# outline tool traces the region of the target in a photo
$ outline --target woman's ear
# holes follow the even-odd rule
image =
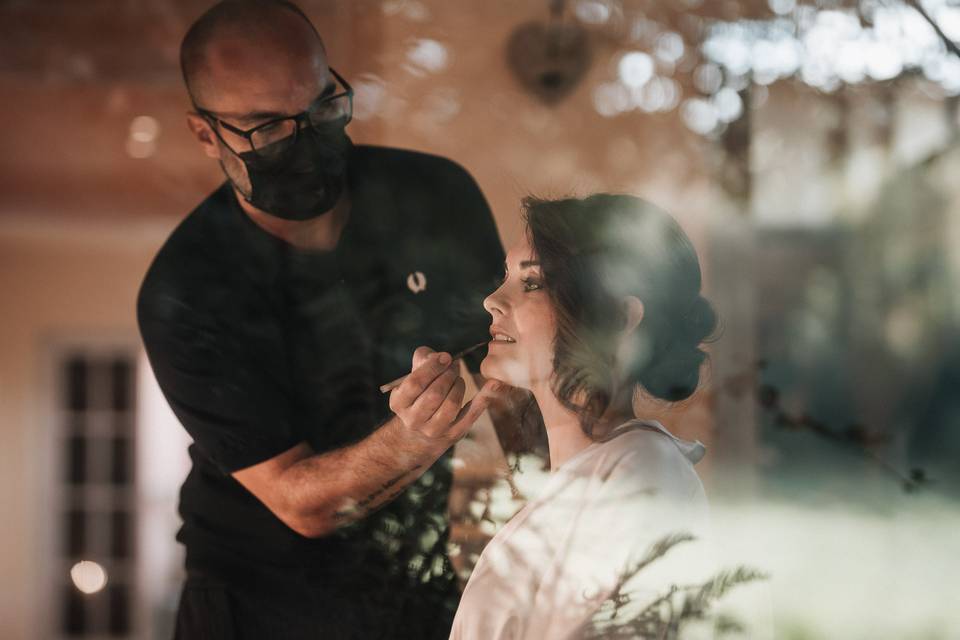
[[[618,363],[619,375],[623,377],[627,372],[627,368],[632,367],[636,359],[645,352],[644,348],[647,343],[634,332],[644,317],[644,306],[642,301],[634,296],[627,296],[621,299],[621,306],[624,322],[619,337],[616,358]]]
[[[644,306],[642,301],[638,298],[634,296],[625,296],[621,302],[625,320],[623,328],[624,335],[628,335],[633,332],[640,323],[644,315]]]

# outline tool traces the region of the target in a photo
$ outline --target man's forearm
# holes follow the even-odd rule
[[[416,479],[468,430],[486,408],[499,387],[497,383],[488,383],[467,403],[463,404],[465,384],[459,374],[459,363],[452,364],[450,354],[434,352],[426,347],[419,347],[414,354],[413,369],[400,386],[391,392],[390,407],[394,416],[361,442],[330,452],[315,454],[305,442],[259,465],[237,472],[233,475],[290,527],[305,536],[318,537],[331,533],[338,527],[360,519],[394,498]]]
[[[288,497],[298,523],[297,530],[304,535],[319,537],[330,533],[337,528],[362,518],[395,498],[401,493],[446,451],[445,443],[418,439],[405,429],[398,417],[393,417],[362,441],[334,451],[311,455],[290,466],[283,474],[283,481],[288,488]]]

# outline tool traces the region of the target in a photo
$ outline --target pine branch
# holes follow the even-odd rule
[[[768,579],[768,575],[749,567],[739,566],[734,569],[719,572],[702,584],[678,586],[674,584],[665,592],[650,602],[638,613],[625,620],[623,616],[624,609],[632,600],[631,595],[626,589],[630,581],[644,569],[663,556],[678,544],[697,539],[686,531],[666,535],[653,543],[643,558],[622,572],[614,589],[601,605],[590,624],[584,629],[583,638],[590,639],[636,638],[664,640],[677,638],[682,626],[692,620],[703,620],[713,604],[735,586],[762,579]],[[724,629],[733,629],[729,619],[724,618]]]
[[[652,601],[640,612],[628,620],[604,619],[595,620],[585,631],[583,638],[590,640],[610,640],[618,638],[640,638],[646,640],[672,640],[677,638],[686,624],[692,621],[705,619],[711,606],[731,589],[736,586],[769,578],[767,574],[745,566],[739,566],[734,569],[720,572],[703,584],[683,587],[672,585],[668,591]],[[724,633],[743,628],[739,622],[728,616],[719,616],[715,624],[716,631]],[[679,612],[677,607],[679,599]]]

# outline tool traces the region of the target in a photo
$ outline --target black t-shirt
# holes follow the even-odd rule
[[[230,475],[307,441],[318,453],[359,441],[390,417],[387,398],[376,387],[410,371],[413,349],[421,345],[452,352],[488,339],[489,317],[480,304],[502,274],[504,255],[489,208],[470,174],[449,160],[409,151],[360,146],[353,150],[349,174],[351,215],[335,251],[301,252],[259,228],[240,208],[227,182],[212,194],[177,227],[156,257],[145,278],[138,300],[138,319],[147,353],[163,394],[194,442],[189,449],[193,467],[181,491],[180,512],[184,523],[177,537],[187,548],[187,568],[225,582],[277,596],[292,615],[317,615],[334,601],[363,619],[376,615],[381,625],[391,625],[391,613],[409,617],[416,608],[433,611],[432,629],[446,625],[459,597],[444,546],[447,539],[446,505],[451,475],[449,452],[393,502],[359,522],[321,539],[307,539],[289,529]],[[467,361],[476,372],[482,350]]]

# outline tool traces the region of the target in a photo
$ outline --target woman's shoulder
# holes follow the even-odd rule
[[[640,482],[664,490],[675,490],[685,495],[690,491],[702,486],[694,467],[695,462],[702,458],[705,450],[700,441],[688,441],[676,437],[658,423],[651,422],[631,421],[623,425],[613,432],[610,438],[598,444],[599,462],[596,469],[609,484],[627,481],[633,484]]]
[[[707,451],[704,445],[698,440],[691,441],[677,437],[658,421],[634,419],[622,424],[611,432],[600,444],[607,445],[625,452],[643,452],[660,457],[675,459],[678,455],[692,466],[701,460]]]

